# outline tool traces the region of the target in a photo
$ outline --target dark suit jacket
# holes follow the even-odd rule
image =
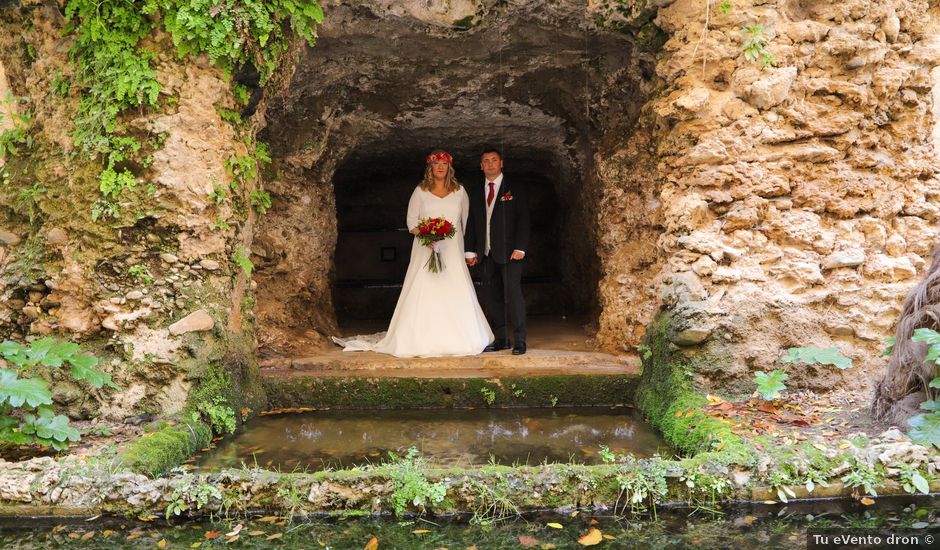
[[[490,220],[490,254],[496,263],[508,263],[513,250],[520,250],[528,253],[528,247],[530,235],[530,224],[529,211],[525,186],[508,178],[504,175],[500,187],[494,199],[495,204]],[[465,239],[465,251],[476,253],[479,259],[483,259],[486,234],[486,224],[485,185],[478,182],[469,186],[468,193],[470,200],[469,214]]]

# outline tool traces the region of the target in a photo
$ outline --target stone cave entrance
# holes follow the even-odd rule
[[[487,3],[457,24],[438,13],[396,10],[382,4],[336,2],[328,10],[315,47],[301,51],[291,79],[266,104],[266,125],[258,137],[270,144],[274,163],[263,181],[274,205],[259,221],[252,249],[259,298],[254,310],[262,359],[336,351],[328,336],[384,329],[391,317],[410,256],[412,238],[404,228],[409,195],[423,174],[425,154],[437,146],[453,154],[458,177],[464,185],[482,184],[478,163],[483,144],[492,144],[503,150],[506,176],[525,180],[531,196],[532,237],[523,283],[530,320],[530,347],[536,346],[539,319],[566,319],[565,338],[587,350],[602,304],[597,293],[603,268],[599,253],[602,237],[595,229],[606,186],[629,187],[623,172],[598,170],[597,164],[628,141],[654,81],[655,55],[636,46],[636,29],[648,24],[653,13],[640,14],[631,26],[598,27],[598,17],[581,3],[560,1],[555,7]],[[631,208],[646,208],[639,198]]]
[[[404,221],[408,200],[414,187],[423,174],[423,157],[428,151],[415,146],[428,141],[426,136],[403,137],[389,141],[410,145],[397,151],[388,151],[380,144],[362,147],[363,153],[351,155],[337,170],[333,180],[336,202],[337,238],[334,258],[335,272],[332,296],[338,324],[343,332],[370,328],[383,329],[392,316],[410,258],[413,238],[406,230]],[[597,281],[583,280],[597,263],[590,248],[576,246],[578,236],[589,232],[572,214],[578,210],[582,197],[577,191],[578,182],[564,179],[566,172],[548,152],[535,150],[513,150],[512,145],[503,145],[507,176],[526,184],[530,195],[532,238],[523,283],[529,318],[584,319],[595,305],[594,291]],[[482,175],[476,163],[481,145],[458,144],[447,149],[455,151],[455,167],[458,177],[465,186],[482,185]],[[479,273],[471,269],[471,274],[479,284]]]

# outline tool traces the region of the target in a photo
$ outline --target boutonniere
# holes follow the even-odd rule
[[[507,191],[507,192],[503,194],[500,200],[503,201],[508,201],[513,200],[513,196],[510,191]]]

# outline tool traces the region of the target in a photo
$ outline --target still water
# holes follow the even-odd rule
[[[384,462],[390,452],[403,456],[410,446],[417,447],[427,462],[447,466],[477,465],[492,462],[509,465],[554,462],[600,463],[599,447],[606,444],[614,453],[631,453],[641,458],[660,452],[669,453],[660,436],[629,408],[592,407],[588,408],[554,408],[388,411],[318,411],[257,417],[247,424],[238,435],[219,442],[217,447],[200,458],[199,467],[205,471],[245,465],[285,471],[342,468]]]
[[[163,548],[167,549],[214,548],[339,550],[366,548],[374,536],[376,549],[424,549],[475,550],[532,548],[541,549],[566,549],[585,548],[578,540],[596,529],[600,541],[591,547],[613,549],[700,550],[704,549],[767,550],[806,548],[939,548],[936,538],[940,531],[935,499],[880,499],[870,508],[849,501],[727,510],[661,510],[656,518],[616,518],[583,510],[575,515],[530,515],[494,525],[481,525],[470,518],[433,518],[399,521],[369,518],[289,520],[274,516],[169,524],[159,517],[146,523],[115,518],[29,521],[24,518],[0,520],[0,548],[7,550],[34,550],[50,548],[104,549]],[[920,541],[918,545],[811,545],[814,533],[883,537],[894,536]]]

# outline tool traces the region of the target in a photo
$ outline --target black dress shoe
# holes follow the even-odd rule
[[[484,348],[483,352],[495,352],[511,348],[508,341],[495,341]]]
[[[525,342],[517,342],[512,349],[512,355],[521,355],[526,353],[527,346]]]

